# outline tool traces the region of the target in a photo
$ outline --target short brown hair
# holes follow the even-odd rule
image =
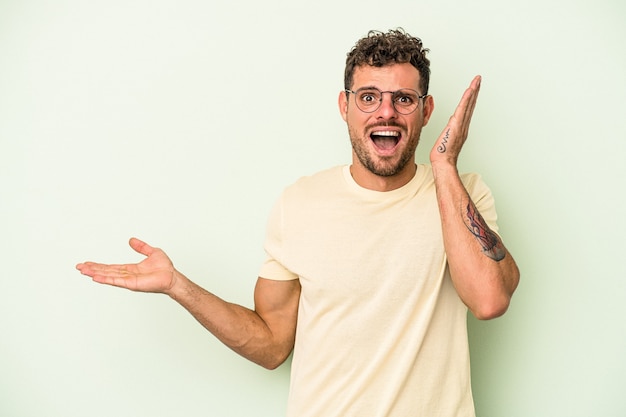
[[[428,94],[430,71],[430,62],[426,55],[429,50],[423,47],[421,39],[412,36],[399,28],[385,33],[378,31],[370,30],[367,36],[359,40],[347,55],[344,77],[344,89],[352,89],[353,77],[355,68],[364,65],[380,67],[397,63],[409,63],[417,69],[420,75],[420,84],[421,94]]]

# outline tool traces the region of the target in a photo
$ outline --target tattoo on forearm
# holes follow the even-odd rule
[[[468,229],[475,237],[481,245],[486,256],[496,261],[504,259],[506,252],[500,238],[489,228],[480,214],[472,202],[468,202],[466,209],[466,225]]]
[[[446,152],[447,148],[446,145],[448,141],[450,131],[449,127],[447,131],[446,131],[444,136],[440,145],[438,145],[437,150],[439,153],[443,153]]]

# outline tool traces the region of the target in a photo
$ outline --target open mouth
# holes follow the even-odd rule
[[[401,137],[400,132],[396,131],[387,130],[385,131],[378,131],[371,133],[370,137],[375,146],[380,150],[386,151],[393,150],[399,142]]]

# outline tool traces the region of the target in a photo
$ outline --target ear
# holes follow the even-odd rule
[[[348,99],[347,92],[343,91],[342,90],[339,94],[338,99],[338,105],[340,113],[344,121],[347,121],[348,103]]]
[[[424,98],[424,104],[422,112],[423,112],[423,126],[426,126],[434,110],[435,106],[433,97],[429,94],[428,96]]]

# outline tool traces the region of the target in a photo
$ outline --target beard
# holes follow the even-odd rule
[[[392,156],[384,157],[373,155],[366,145],[371,139],[364,134],[360,135],[349,125],[349,134],[352,148],[361,164],[369,171],[377,176],[386,177],[394,176],[398,174],[411,162],[415,162],[415,152],[419,142],[420,134],[419,130],[410,137],[405,147],[398,158],[396,155]],[[395,124],[386,124],[383,126],[395,126],[402,127]]]

